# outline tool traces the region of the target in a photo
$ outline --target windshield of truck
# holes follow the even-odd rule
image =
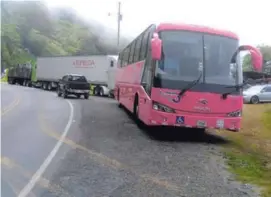
[[[83,76],[72,76],[71,79],[71,81],[82,82],[87,82],[86,78]]]
[[[238,40],[220,36],[195,32],[183,31],[164,31],[159,34],[163,42],[162,51],[162,59],[156,63],[154,87],[177,89],[183,88],[185,85],[194,80],[203,72],[203,76],[200,82],[201,83],[223,86],[234,85],[242,83],[242,68],[236,66],[242,64],[231,64],[231,59],[238,46]]]

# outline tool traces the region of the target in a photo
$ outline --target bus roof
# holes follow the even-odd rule
[[[157,32],[165,30],[184,30],[198,32],[207,33],[212,34],[219,35],[231,38],[238,39],[239,41],[239,37],[234,33],[229,31],[218,29],[213,28],[205,26],[188,24],[184,23],[161,23],[157,25],[157,29],[156,30]]]

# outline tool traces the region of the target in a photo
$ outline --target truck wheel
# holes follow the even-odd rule
[[[47,85],[48,84],[44,83],[43,82],[42,87],[44,90],[47,90]]]
[[[63,98],[67,98],[68,97],[66,91],[64,90],[63,94]]]
[[[102,98],[104,95],[104,91],[101,87],[100,89],[99,94]]]
[[[75,96],[78,97],[76,98],[80,99],[81,95],[79,94]]]
[[[94,95],[97,96],[99,95],[98,89],[99,88],[95,87],[93,93],[94,91]]]
[[[89,98],[89,94],[85,94],[84,97],[86,99],[88,99]]]
[[[52,86],[50,82],[48,85],[48,90],[51,91],[52,90]]]
[[[61,92],[58,87],[57,92],[57,96],[60,97],[61,96]]]

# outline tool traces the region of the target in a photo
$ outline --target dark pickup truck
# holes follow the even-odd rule
[[[80,98],[83,95],[85,99],[88,99],[89,97],[90,85],[87,81],[86,77],[82,75],[73,74],[70,74],[63,76],[63,78],[59,80],[57,91],[57,94],[59,97],[62,96],[65,98],[66,98],[70,95],[74,95],[78,97],[76,98]]]

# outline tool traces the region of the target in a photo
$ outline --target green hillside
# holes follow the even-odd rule
[[[75,14],[69,10],[65,9],[61,9],[49,10],[43,2],[35,1],[1,1],[1,17],[2,21],[1,26],[1,45],[2,49],[1,54],[1,63],[2,67],[7,68],[15,64],[25,62],[30,60],[35,61],[36,56],[51,56],[74,55],[114,54],[117,54],[116,42],[109,38],[101,37],[99,33],[106,27],[98,24],[93,25],[87,24]],[[122,38],[121,43],[122,47],[128,43],[127,39]],[[113,31],[112,34],[117,35]]]

